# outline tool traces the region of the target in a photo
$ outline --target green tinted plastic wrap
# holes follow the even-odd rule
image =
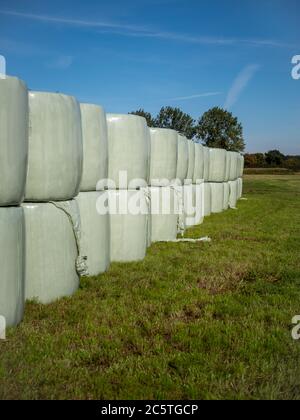
[[[83,172],[80,190],[85,192],[88,191],[96,191],[96,187],[99,181],[102,180],[107,179],[108,175],[108,140],[106,116],[104,109],[100,106],[89,104],[80,104],[82,125],[83,153]]]
[[[102,214],[97,210],[97,206],[99,206],[99,210],[101,210],[102,203],[108,204],[108,191],[97,192],[81,192],[76,198],[79,207],[81,223],[81,254],[87,257],[87,270],[89,275],[95,276],[106,271],[110,264],[110,225],[109,214]]]
[[[229,204],[230,188],[229,182],[223,183],[224,185],[224,201],[223,208],[224,210],[228,210]]]
[[[236,152],[228,152],[231,158],[230,171],[230,175],[229,180],[232,181],[236,180],[238,177],[238,172],[239,154]]]
[[[238,178],[237,183],[238,181],[238,199],[241,199],[243,194],[243,178]]]
[[[210,183],[211,191],[211,204],[212,202],[211,211],[213,213],[219,213],[223,212],[224,200],[224,184],[222,183]]]
[[[205,197],[204,184],[202,181],[201,183],[184,186],[184,203],[185,223],[186,227],[190,227],[198,225],[203,223],[204,217],[204,201]]]
[[[26,299],[36,299],[42,303],[50,303],[62,297],[71,295],[79,288],[79,274],[85,274],[84,257],[81,253],[80,246],[80,219],[78,206],[75,200],[64,202],[42,203],[27,203],[23,204],[25,217],[26,235],[26,275],[25,279],[26,289]]]
[[[177,238],[179,218],[178,215],[178,199],[175,191],[173,187],[150,187],[151,195],[151,234],[152,242],[171,241]]]
[[[24,310],[25,288],[25,229],[23,209],[20,207],[8,207],[10,208],[0,207],[0,246],[1,250],[0,257],[0,315],[5,317],[7,327],[16,326],[22,319]]]
[[[210,216],[211,214],[211,208],[212,204],[211,199],[211,189],[210,184],[205,182],[204,185],[204,217]]]
[[[205,146],[203,146],[204,161],[204,165],[203,176],[205,182],[208,182],[209,180],[209,175],[210,159],[209,148]]]
[[[192,184],[193,182],[194,173],[195,163],[195,144],[192,140],[188,140],[188,147],[189,159],[188,170],[186,178],[186,184]]]
[[[112,114],[107,114],[109,162],[108,169],[109,179],[115,182],[115,188],[122,189],[127,189],[147,186],[149,174],[150,154],[150,135],[145,118],[134,115]],[[127,181],[119,182],[119,171],[127,171]]]
[[[209,171],[209,181],[212,182],[223,182],[225,181],[226,173],[226,150],[222,149],[214,148],[210,148],[212,149],[209,149],[210,162]]]
[[[23,200],[25,192],[25,186],[27,169],[28,147],[28,97],[27,88],[25,84],[17,78],[6,76],[5,80],[0,78],[0,206],[15,205],[19,205]]]
[[[178,134],[175,130],[156,128],[150,128],[151,142],[151,148],[150,171],[150,185],[159,187],[162,186],[168,186],[176,179],[177,167],[178,145]]]
[[[230,188],[229,203],[229,207],[233,209],[237,207],[236,206],[238,198],[238,180],[234,180],[236,181],[231,181],[229,182]]]
[[[181,135],[178,135],[178,152],[177,165],[177,169],[176,178],[181,181],[182,185],[183,184],[187,176],[189,161],[189,156],[188,141],[186,137]]]
[[[111,262],[126,262],[139,261],[145,258],[148,245],[149,235],[148,229],[149,207],[148,201],[143,190],[109,190],[108,193],[109,198],[111,246]],[[128,212],[129,206],[134,212]]]
[[[204,150],[203,146],[199,143],[195,143],[195,162],[193,178],[193,184],[199,183],[197,182],[204,179]]]
[[[27,201],[39,202],[58,201],[60,200],[65,201],[75,197],[78,194],[82,175],[82,167],[83,151],[81,121],[80,107],[75,98],[60,94],[37,92],[29,92],[29,146],[28,173],[25,197]]]

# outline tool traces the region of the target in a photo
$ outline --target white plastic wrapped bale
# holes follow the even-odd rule
[[[110,221],[111,245],[111,262],[130,262],[143,260],[145,258],[148,245],[149,235],[148,229],[149,207],[145,194],[143,190],[108,190],[109,201]]]
[[[243,177],[244,169],[244,156],[240,154],[239,153],[238,159],[239,163],[238,168],[238,177],[241,178]]]
[[[26,85],[17,78],[6,76],[5,80],[0,78],[0,180],[0,206],[19,205],[23,200],[25,192],[25,186],[27,170],[28,146],[28,94]]]
[[[81,251],[83,255],[87,257],[87,267],[88,275],[95,276],[106,271],[110,264],[110,223],[108,209],[108,192],[106,191],[98,192],[81,192],[76,198],[79,207],[81,223]]]
[[[194,172],[195,164],[195,144],[192,140],[188,140],[188,148],[189,158],[188,169],[185,183],[188,185],[193,183]]]
[[[195,162],[193,178],[193,183],[195,184],[203,180],[204,172],[204,153],[203,146],[199,143],[195,143]]]
[[[170,187],[150,187],[151,197],[151,234],[152,242],[172,241],[176,240],[178,232],[178,223],[179,217],[178,200],[174,188]]]
[[[230,190],[229,201],[229,207],[233,209],[237,208],[236,207],[237,202],[238,198],[238,180],[233,180],[235,181],[229,181]]]
[[[211,212],[214,213],[219,213],[223,212],[224,198],[224,184],[222,183],[210,183],[211,191]]]
[[[177,167],[178,145],[178,133],[174,130],[170,129],[152,128],[150,129],[151,141],[151,148],[150,171],[150,185],[159,187],[162,186],[168,186],[176,179]]]
[[[145,118],[135,115],[111,114],[107,114],[108,136],[108,178],[114,182],[114,186],[107,186],[111,189],[132,189],[147,186],[149,174],[150,150],[150,135]],[[120,178],[120,171],[127,173],[126,178]]]
[[[230,175],[229,180],[232,181],[236,180],[238,177],[238,160],[239,154],[236,152],[228,152],[230,156]]]
[[[6,321],[6,326],[10,327],[15,326],[22,320],[24,310],[25,292],[25,228],[23,211],[21,207],[10,207],[8,208],[0,208],[0,246],[1,250],[0,257],[0,315],[4,317]]]
[[[40,202],[57,201],[66,201],[75,197],[79,191],[82,175],[83,146],[82,140],[81,116],[79,103],[72,97],[60,94],[40,92],[29,92],[29,135],[28,172],[25,197],[26,201]]]
[[[210,149],[209,150],[210,161],[209,168],[209,181],[212,182],[223,182],[225,181],[226,171],[226,150],[222,149],[212,148]]]
[[[30,300],[35,299],[41,303],[46,304],[54,301],[62,297],[71,295],[79,288],[79,276],[77,272],[79,248],[78,244],[80,228],[80,219],[78,206],[75,200],[66,202],[38,203],[27,203],[23,204],[25,217],[26,237],[26,260],[25,293],[26,299]]]
[[[226,169],[225,178],[225,182],[228,182],[230,179],[231,163],[231,154],[230,152],[226,152]]]
[[[210,161],[210,157],[209,148],[204,146],[203,147],[204,161],[203,178],[205,182],[208,182],[209,180],[209,173]]]
[[[243,180],[242,178],[238,178],[238,199],[241,199],[243,194]]]
[[[211,214],[211,207],[212,203],[211,198],[211,190],[210,183],[204,183],[204,217],[210,216]]]
[[[186,227],[190,227],[198,225],[203,223],[204,217],[204,204],[205,196],[204,187],[204,183],[188,185],[184,186],[184,203],[185,225]]]
[[[224,185],[224,199],[223,210],[228,210],[229,206],[230,187],[229,182],[225,182]]]
[[[82,125],[83,153],[83,172],[80,190],[86,192],[91,191],[95,191],[97,185],[100,180],[106,180],[108,176],[108,149],[107,128],[106,115],[104,109],[100,106],[89,104],[80,104]]]
[[[186,178],[188,170],[189,160],[189,156],[188,141],[186,137],[179,134],[178,137],[178,152],[177,163],[177,167],[176,180],[180,180],[181,184],[183,184]]]

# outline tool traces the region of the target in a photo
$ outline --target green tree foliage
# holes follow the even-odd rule
[[[215,107],[204,113],[200,119],[196,128],[196,135],[206,146],[214,148],[223,148],[232,151],[243,152],[245,148],[245,142],[244,142],[242,125],[232,113],[218,107]]]
[[[285,159],[285,157],[280,151],[276,150],[273,150],[266,153],[265,157],[266,163],[270,166],[281,166],[283,163]]]
[[[139,110],[132,112],[128,113],[130,114],[140,116],[145,118],[149,127],[155,127],[156,125],[155,117],[154,119],[151,114],[152,113],[147,112],[143,109],[139,109]]]
[[[173,129],[184,135],[189,138],[193,138],[195,134],[195,120],[189,115],[184,112],[178,108],[174,108],[169,106],[167,107],[162,107],[156,119],[156,126],[162,128],[168,128]]]

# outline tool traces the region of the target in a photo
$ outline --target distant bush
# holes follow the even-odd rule
[[[272,150],[264,154],[262,153],[249,154],[245,154],[245,168],[250,168],[256,170],[258,168],[271,169],[271,170],[275,168],[284,169],[294,172],[300,171],[300,156],[287,156],[283,155],[280,151],[276,150]]]

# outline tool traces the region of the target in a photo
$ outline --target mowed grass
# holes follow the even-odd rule
[[[96,278],[83,279],[81,288],[75,296],[47,306],[27,303],[25,320],[20,326],[8,332],[8,340],[0,343],[0,398],[47,399],[300,399],[300,343],[291,338],[291,319],[300,312],[300,175],[290,176],[245,176],[245,196],[248,200],[238,202],[238,211],[233,210],[206,218],[204,224],[188,232],[189,237],[211,236],[212,243],[157,244],[152,246],[144,262],[129,264],[113,264],[107,273]]]

